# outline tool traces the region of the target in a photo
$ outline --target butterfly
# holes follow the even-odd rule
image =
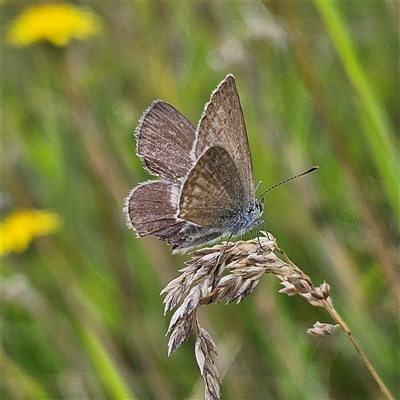
[[[153,235],[172,244],[174,252],[184,251],[214,241],[223,236],[235,236],[243,234],[259,223],[263,210],[261,202],[256,198],[251,157],[244,119],[234,76],[229,73],[212,93],[210,101],[206,104],[197,128],[173,106],[161,100],[154,101],[141,117],[135,133],[137,144],[137,153],[148,171],[159,179],[144,182],[132,189],[125,201],[124,209],[128,226],[136,231],[139,236]]]

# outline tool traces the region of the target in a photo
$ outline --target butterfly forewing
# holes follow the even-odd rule
[[[206,104],[202,117],[197,128],[197,136],[195,146],[195,155],[197,159],[209,148],[213,146],[219,146],[225,149],[230,155],[237,167],[244,190],[249,197],[254,197],[254,182],[251,158],[243,114],[238,94],[234,77],[229,74],[220,84],[212,94],[210,102]]]
[[[213,146],[198,160],[195,166],[189,174],[183,186],[180,198],[179,210],[180,210],[178,217],[203,226],[219,226],[225,220],[227,216],[239,208],[244,201],[246,194],[237,167],[227,151],[221,147],[217,146]]]
[[[193,161],[190,156],[190,152],[193,147],[195,136],[195,127],[177,110],[171,105],[162,101],[156,101],[145,111],[136,131],[137,143],[137,152],[150,172],[169,182],[181,183],[180,179],[186,175],[192,167]]]

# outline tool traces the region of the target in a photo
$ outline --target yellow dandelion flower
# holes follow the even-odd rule
[[[52,212],[41,210],[19,210],[9,215],[0,225],[0,256],[5,255],[11,252],[20,252],[24,251],[35,237],[47,235],[52,233],[58,229],[60,225],[60,219],[58,215]]]
[[[44,4],[34,5],[28,8],[13,22],[8,31],[8,41],[13,45],[17,47],[25,46],[39,41],[46,40],[59,47],[66,46],[72,39],[83,40],[97,33],[100,29],[100,20],[98,16],[91,12],[83,10],[73,5],[64,3],[57,3],[53,4]]]

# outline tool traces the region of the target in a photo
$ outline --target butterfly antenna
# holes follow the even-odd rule
[[[258,198],[259,199],[263,198],[266,193],[275,188],[294,179],[302,176],[312,172],[318,169],[320,167],[316,166],[314,166],[301,173],[284,180],[272,186],[262,193]]]

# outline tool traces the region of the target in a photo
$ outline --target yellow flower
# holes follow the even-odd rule
[[[43,210],[19,210],[9,215],[0,225],[0,238],[1,242],[0,251],[0,255],[5,255],[11,252],[20,252],[24,251],[35,237],[47,235],[52,233],[60,227],[60,219],[57,214]]]
[[[84,11],[73,5],[61,3],[45,4],[35,5],[28,8],[16,19],[10,27],[8,33],[8,41],[15,46],[20,47],[28,45],[42,40],[46,40],[57,46],[61,47],[65,46],[73,39],[82,40],[95,34],[100,30],[100,19],[94,14],[88,11]]]

